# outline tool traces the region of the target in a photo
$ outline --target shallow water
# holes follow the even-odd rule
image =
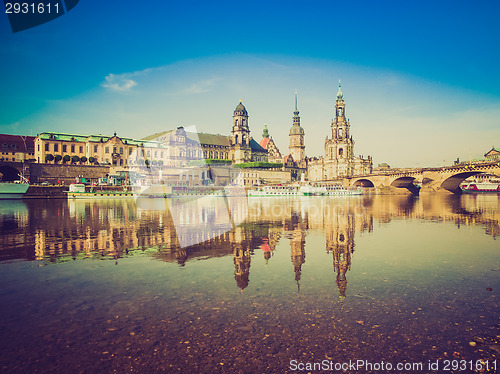
[[[132,199],[63,201],[59,200],[0,201],[0,367],[3,372],[242,372],[287,372],[295,369],[334,368],[338,364],[364,359],[364,367],[350,368],[345,372],[390,372],[380,368],[380,363],[393,365],[392,372],[481,372],[477,369],[500,369],[500,301],[500,246],[496,240],[500,233],[500,199],[496,196],[471,196],[426,195],[416,198],[409,196],[379,196],[311,198],[253,198],[228,202],[221,198],[211,198],[209,203],[192,200],[136,202]],[[396,370],[397,363],[415,365],[411,370]],[[463,362],[467,370],[453,369],[453,364]],[[438,371],[428,366],[437,362]]]

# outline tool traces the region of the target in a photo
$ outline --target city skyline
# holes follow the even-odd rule
[[[181,126],[195,126],[199,132],[230,134],[232,112],[241,98],[248,111],[251,135],[259,142],[265,123],[283,155],[287,154],[294,107],[294,92],[298,89],[298,108],[305,133],[306,154],[310,157],[324,155],[323,140],[329,136],[339,78],[346,101],[346,115],[350,119],[355,155],[373,156],[374,166],[385,161],[394,167],[414,167],[449,165],[458,157],[464,160],[477,158],[500,143],[500,77],[496,68],[500,53],[495,47],[500,33],[494,24],[500,13],[500,5],[491,1],[476,5],[467,2],[409,3],[388,2],[381,4],[359,2],[355,4],[323,2],[307,3],[296,1],[283,3],[240,5],[225,2],[180,4],[156,2],[147,5],[156,9],[135,9],[130,5],[112,2],[103,5],[94,1],[82,2],[65,16],[35,28],[12,34],[5,15],[0,23],[2,70],[0,133],[34,135],[46,131],[110,135],[116,131],[119,136],[139,138]]]

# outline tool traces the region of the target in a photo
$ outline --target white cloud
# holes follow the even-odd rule
[[[133,87],[137,85],[137,82],[122,75],[116,75],[111,73],[105,77],[106,82],[102,83],[102,86],[116,92],[126,92],[130,91]]]
[[[198,94],[208,92],[213,85],[220,79],[218,78],[212,78],[210,79],[202,80],[191,84],[183,90],[182,91],[183,94]]]

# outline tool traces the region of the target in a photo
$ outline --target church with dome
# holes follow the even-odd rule
[[[326,137],[324,145],[325,157],[313,158],[309,159],[307,168],[308,172],[308,179],[311,181],[329,181],[345,177],[350,177],[354,175],[364,175],[372,173],[372,159],[370,155],[366,159],[361,156],[356,157],[354,153],[354,141],[350,131],[350,122],[346,115],[346,108],[344,96],[341,89],[340,80],[335,106],[335,117],[331,124],[331,137]]]
[[[231,135],[208,134],[201,132],[190,132],[182,127],[150,136],[144,139],[159,142],[167,149],[169,157],[164,161],[164,166],[185,167],[192,161],[207,159],[217,163],[242,164],[264,162],[264,163],[283,164],[279,167],[272,167],[266,171],[262,168],[255,168],[245,173],[251,177],[245,179],[245,184],[258,184],[262,182],[284,183],[305,178],[311,181],[331,181],[339,178],[371,173],[372,167],[372,160],[370,156],[366,159],[354,156],[354,140],[350,133],[350,123],[346,116],[344,96],[339,81],[339,86],[335,106],[335,118],[331,124],[331,137],[326,137],[324,145],[325,157],[306,158],[305,145],[305,131],[301,125],[297,103],[297,94],[295,94],[295,108],[289,133],[289,143],[288,152],[284,154],[280,151],[269,132],[267,125],[264,126],[261,140],[257,142],[251,135],[248,110],[240,100],[233,113]]]

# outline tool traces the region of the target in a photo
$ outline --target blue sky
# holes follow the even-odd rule
[[[222,1],[159,1],[137,2],[81,0],[74,9],[58,19],[26,31],[12,34],[5,13],[0,19],[0,133],[35,134],[45,131],[113,134],[138,138],[181,125],[194,126],[200,131],[230,134],[232,111],[241,99],[249,111],[252,134],[259,141],[265,122],[283,154],[287,153],[289,129],[292,123],[294,91],[298,90],[301,121],[306,133],[306,153],[310,156],[323,155],[324,138],[329,135],[334,101],[341,78],[357,154],[372,155],[375,163],[387,162],[393,166],[433,166],[449,164],[458,157],[465,159],[479,157],[494,145],[500,148],[500,29],[497,25],[500,18],[500,3],[496,1],[271,1],[234,2]]]

